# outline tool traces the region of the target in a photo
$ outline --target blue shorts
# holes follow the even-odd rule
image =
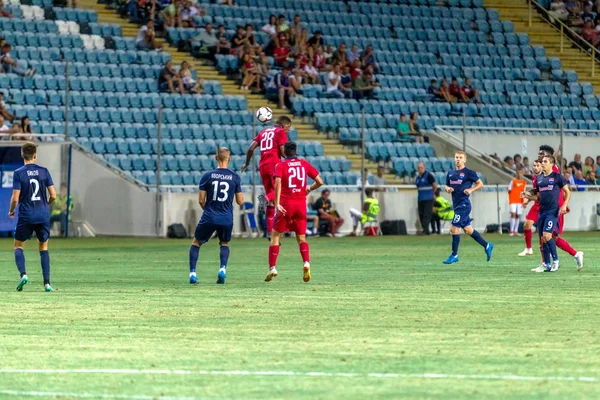
[[[465,228],[470,226],[472,220],[470,216],[471,208],[459,208],[454,210],[454,217],[451,224],[456,227],[461,228]]]
[[[211,237],[216,230],[220,243],[226,243],[231,241],[233,226],[233,224],[229,225],[223,225],[215,224],[208,222],[202,222],[202,221],[198,223],[194,236],[197,241],[203,244],[207,242]]]
[[[50,224],[49,220],[42,223],[31,224],[26,221],[19,219],[17,223],[16,227],[14,231],[14,238],[18,241],[24,242],[30,239],[35,232],[38,240],[43,243],[48,241],[50,236]]]
[[[543,214],[539,213],[537,224],[537,229],[540,236],[542,236],[542,233],[550,233],[552,234],[559,231],[559,226],[558,222],[559,220],[558,216],[554,213],[549,214],[547,213]]]

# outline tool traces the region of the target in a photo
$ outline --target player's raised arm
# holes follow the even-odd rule
[[[198,199],[199,205],[200,205],[202,209],[204,209],[206,204],[207,192],[203,190],[200,190],[199,192]]]
[[[52,186],[48,186],[47,189],[50,195],[48,199],[48,205],[50,205],[56,200],[57,196],[54,185],[50,185]]]
[[[10,204],[9,215],[10,218],[13,218],[15,213],[16,207],[17,207],[20,194],[20,189],[13,189],[13,191]]]
[[[254,140],[250,145],[247,151],[246,156],[246,160],[244,164],[241,168],[241,172],[243,172],[249,167],[254,151],[258,146],[259,144],[258,142]]]

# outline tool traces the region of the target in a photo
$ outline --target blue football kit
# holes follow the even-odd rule
[[[448,171],[447,176],[446,185],[453,189],[452,195],[453,207],[455,213],[455,217],[452,221],[452,225],[460,228],[464,228],[470,225],[471,221],[470,215],[471,211],[471,203],[468,195],[464,194],[464,190],[469,189],[480,179],[476,172],[467,168],[460,169],[462,170]]]
[[[566,183],[562,175],[553,171],[550,175],[546,175],[542,174],[536,177],[537,189],[539,196],[539,211],[537,224],[540,235],[544,232],[549,233],[553,233],[559,230],[558,222],[560,205],[559,207],[560,192]]]
[[[50,212],[48,202],[47,191],[48,187],[54,186],[51,176],[48,170],[35,164],[28,164],[14,171],[13,178],[13,190],[20,190],[18,205],[18,219],[14,234],[15,239],[19,241],[27,241],[34,232],[40,242],[45,242],[49,239],[50,231]]]

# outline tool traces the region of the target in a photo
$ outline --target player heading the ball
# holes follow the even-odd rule
[[[216,156],[218,168],[203,174],[199,186],[199,204],[204,210],[195,232],[192,244],[189,251],[189,284],[197,284],[196,267],[199,255],[200,247],[209,240],[216,230],[219,239],[220,251],[220,267],[218,273],[217,284],[225,284],[226,270],[230,252],[228,245],[231,239],[233,227],[233,203],[234,199],[239,206],[244,205],[240,176],[227,168],[231,159],[230,150],[225,147],[220,147]]]

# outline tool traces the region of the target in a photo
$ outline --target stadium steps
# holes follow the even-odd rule
[[[563,43],[564,45],[562,54],[560,50],[561,34],[556,28],[544,20],[536,10],[532,10],[532,26],[528,27],[529,15],[529,7],[525,0],[484,0],[484,6],[487,8],[497,9],[500,20],[509,20],[513,22],[515,32],[520,33],[528,33],[530,37],[530,41],[532,45],[540,45],[545,47],[547,56],[560,58],[562,62],[563,70],[572,70],[576,71],[580,82],[590,82],[594,87],[594,91],[596,95],[600,94],[600,63],[596,62],[595,67],[595,76],[591,77],[591,67],[593,60],[588,53],[572,47],[572,41],[565,37]]]

